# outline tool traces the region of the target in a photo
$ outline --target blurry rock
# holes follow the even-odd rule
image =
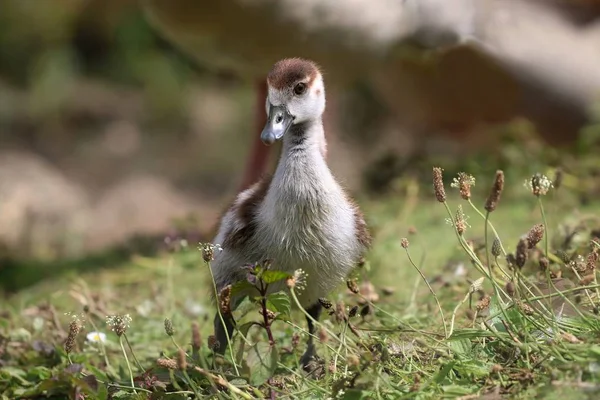
[[[81,251],[79,240],[83,235],[88,211],[86,194],[79,186],[70,181],[58,170],[41,158],[33,154],[16,152],[0,152],[0,241],[21,257],[37,256],[46,257],[73,255]]]
[[[91,248],[99,248],[125,240],[137,234],[143,234],[148,235],[164,233],[171,227],[174,219],[184,217],[192,212],[193,208],[191,200],[180,193],[165,180],[149,176],[133,176],[135,177],[124,178],[110,189],[99,199],[94,208],[87,243]]]

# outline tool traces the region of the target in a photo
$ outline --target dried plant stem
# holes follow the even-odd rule
[[[457,304],[453,311],[450,324],[450,331],[448,336],[447,334],[447,338],[451,336],[453,332],[454,328],[455,318],[459,308],[465,303],[468,301],[472,293],[469,289],[469,291],[463,299],[462,301]]]
[[[134,393],[137,393],[135,387],[133,374],[129,360],[123,343],[123,337],[119,335],[119,343],[126,362],[130,378],[130,382],[133,389]]]
[[[488,247],[488,237],[487,230],[488,226],[492,231],[495,237],[498,238],[499,244],[501,249],[501,253],[505,256],[508,255],[506,251],[495,228],[489,219],[490,212],[486,212],[485,216],[474,204],[469,198],[468,202],[475,212],[480,215],[480,216],[485,222],[485,226],[484,228],[485,232],[486,254],[487,255],[489,254]],[[497,263],[496,264],[499,269],[506,277],[510,279],[510,275]],[[488,265],[490,265],[490,261],[488,256]]]
[[[494,283],[493,277],[489,275],[487,270],[483,266],[481,262],[477,256],[467,244],[463,237],[459,234],[456,228],[453,223],[453,229],[462,248],[470,257],[473,261],[477,269],[487,278]],[[452,221],[453,215],[446,201],[443,203],[450,218]],[[505,289],[500,289],[504,296],[509,297],[504,290]]]
[[[217,312],[222,325],[225,332],[227,341],[228,343],[228,347],[232,361],[233,367],[235,372],[239,377],[239,371],[235,359],[235,355],[234,355],[232,343],[222,314],[219,305],[217,305]],[[207,262],[208,268],[211,278],[213,288],[215,297],[218,303],[219,293],[216,284],[212,270],[210,262]]]
[[[489,222],[489,218],[490,212],[486,210],[484,230],[485,240],[485,248],[487,260],[488,269],[491,279],[491,283],[493,288],[501,311],[506,321],[510,321],[506,313],[505,304],[502,299],[500,295],[500,291],[497,283],[494,281],[492,269],[490,261],[489,243],[488,236],[488,228]],[[497,238],[499,238],[495,232],[494,232]],[[503,270],[502,272],[506,274]]]
[[[442,319],[445,335],[447,339],[449,336],[447,328],[447,324],[445,319],[441,305],[435,292],[429,283],[425,276],[420,269],[414,262],[411,257],[407,247],[405,250],[410,263],[414,267],[421,277],[427,286],[432,295],[433,296],[439,310]]]

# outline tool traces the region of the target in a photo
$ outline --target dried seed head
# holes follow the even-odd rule
[[[300,342],[300,336],[296,331],[292,336],[291,345],[293,349],[297,348]]]
[[[539,260],[539,265],[542,272],[544,272],[548,269],[549,265],[549,259],[545,257],[541,257]]]
[[[355,294],[358,294],[359,292],[359,288],[357,283],[355,279],[350,279],[352,280],[347,280],[347,286],[350,291]]]
[[[345,322],[346,318],[345,305],[343,301],[338,301],[336,304],[335,315],[337,323],[338,322]]]
[[[230,315],[231,313],[231,285],[228,285],[221,289],[219,293],[219,306],[220,310],[223,315]]]
[[[366,304],[361,308],[360,313],[361,317],[365,318],[364,317],[371,313],[371,308],[370,304]]]
[[[476,309],[478,312],[486,309],[489,307],[491,301],[491,297],[487,295],[486,295],[477,303],[476,308]]]
[[[216,252],[219,252],[223,250],[219,244],[214,245],[210,243],[205,243],[200,245],[200,247],[202,254],[203,260],[208,263],[214,260],[214,256]]]
[[[319,330],[318,335],[320,342],[324,344],[328,342],[329,338],[328,333],[324,327],[321,327]]]
[[[359,366],[360,362],[360,361],[359,357],[353,354],[351,354],[347,356],[347,363],[349,367],[355,368]]]
[[[350,318],[352,318],[356,316],[358,312],[358,308],[360,308],[356,305],[349,310],[349,314],[348,314]]]
[[[506,257],[506,261],[509,266],[510,267],[514,267],[516,264],[516,259],[514,255],[515,254],[509,253]]]
[[[322,307],[326,308],[324,309],[329,309],[333,306],[332,302],[328,300],[325,298],[319,298],[318,300]]]
[[[208,337],[208,346],[211,350],[216,351],[220,348],[220,343],[213,334]]]
[[[534,248],[542,239],[544,234],[544,225],[542,224],[536,224],[531,228],[527,234],[526,238],[527,240],[529,250],[530,249]]]
[[[469,290],[469,293],[474,293],[478,291],[482,288],[483,283],[485,279],[484,277],[480,277],[471,283]]]
[[[596,265],[600,257],[597,248],[594,248],[594,250],[588,254],[587,258],[586,259],[586,270],[589,271],[594,271],[596,267]]]
[[[515,286],[513,282],[512,281],[508,281],[505,287],[506,292],[511,298],[514,297],[515,293]]]
[[[589,285],[590,283],[594,282],[595,278],[595,274],[590,274],[585,276],[579,281],[580,285],[585,286]]]
[[[469,200],[471,197],[471,187],[475,185],[475,179],[473,176],[463,172],[460,172],[456,178],[454,178],[452,184],[451,182],[451,187],[458,188],[461,196],[464,200]]]
[[[75,318],[71,321],[69,326],[69,330],[67,338],[64,344],[65,353],[69,354],[71,353],[75,345],[76,338],[79,333],[81,329],[81,323],[79,319]]]
[[[517,246],[516,251],[516,264],[519,268],[523,268],[527,260],[527,258],[528,242],[526,238],[521,238]]]
[[[407,238],[402,238],[401,240],[401,244],[402,248],[407,249],[409,246],[409,242]]]
[[[178,367],[178,365],[176,361],[171,359],[160,358],[156,362],[158,366],[168,369],[172,370],[176,370]]]
[[[165,332],[168,336],[173,336],[174,332],[174,330],[172,322],[169,318],[165,318],[164,322],[164,326]]]
[[[530,305],[520,302],[517,303],[517,304],[520,309],[525,313],[523,314],[529,315],[529,316],[534,314],[534,310]]]
[[[108,316],[106,318],[106,323],[112,328],[110,329],[118,335],[116,336],[121,336],[125,334],[131,323],[132,319],[128,313],[124,315],[120,315]]]
[[[177,365],[180,370],[186,370],[187,368],[187,361],[185,351],[184,353],[183,349],[179,348],[177,360]]]
[[[437,201],[442,203],[446,201],[446,196],[444,187],[442,169],[438,167],[433,167],[433,185],[435,194]]]
[[[497,170],[496,173],[493,185],[484,207],[487,212],[492,212],[496,209],[502,193],[504,186],[504,172],[501,170]]]
[[[498,364],[494,364],[491,369],[491,372],[494,373],[498,373],[502,371],[503,369],[503,367],[502,366]]]
[[[554,186],[552,182],[547,176],[537,173],[529,179],[525,181],[525,187],[529,189],[534,196],[538,197],[544,195],[546,195],[549,190]]]
[[[418,232],[416,227],[414,226],[410,226],[408,229],[408,234],[411,235],[416,235],[417,233]]]
[[[199,325],[196,321],[191,324],[191,340],[192,348],[194,351],[198,351],[201,347],[202,343],[200,332]]]
[[[276,314],[272,311],[268,309],[267,308],[266,312],[266,316],[268,320],[274,320],[276,316]],[[259,314],[264,315],[265,313],[265,311],[262,309],[260,309],[258,310]]]
[[[466,218],[461,205],[459,205],[456,212],[455,217],[455,226],[457,231],[459,235],[463,235],[463,234],[466,229],[468,225],[466,222]]]
[[[493,242],[491,252],[494,257],[496,257],[500,256],[502,247],[501,246],[500,238],[496,237]]]

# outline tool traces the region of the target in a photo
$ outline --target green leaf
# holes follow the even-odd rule
[[[275,346],[270,346],[269,343],[263,342],[257,342],[249,351],[246,359],[246,363],[250,371],[250,385],[260,386],[273,376],[275,369],[276,369],[279,356]]]
[[[250,322],[245,323],[237,327],[238,332],[243,336],[246,337],[250,328],[255,325],[260,326],[257,322],[253,321],[250,321]]]
[[[231,290],[231,295],[232,297],[240,294],[245,294],[249,291],[256,290],[255,286],[245,280],[241,281],[239,281],[232,285]]]
[[[285,292],[281,291],[279,292],[273,293],[267,296],[267,304],[268,308],[275,312],[278,312],[286,316],[289,316],[291,312],[291,304],[289,296]]]
[[[266,270],[262,272],[261,278],[265,283],[270,284],[286,279],[291,275],[283,271],[270,270]]]
[[[455,365],[455,362],[451,361],[446,364],[441,368],[433,379],[433,381],[437,384],[441,384],[446,378]]]
[[[466,355],[470,353],[472,346],[472,342],[468,339],[461,339],[459,340],[449,340],[448,343],[449,347],[457,354],[464,355]]]

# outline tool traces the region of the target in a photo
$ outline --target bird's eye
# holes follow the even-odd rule
[[[296,84],[294,88],[294,93],[297,95],[302,95],[306,90],[307,86],[306,84],[301,82],[301,83]]]

